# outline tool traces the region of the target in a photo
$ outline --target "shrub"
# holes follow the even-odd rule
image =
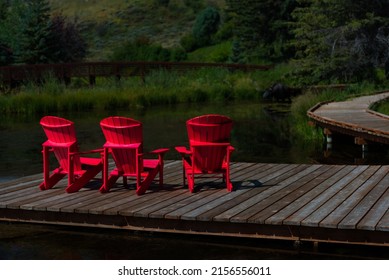
[[[218,29],[220,21],[220,14],[214,7],[208,7],[200,13],[197,17],[193,27],[193,35],[197,42],[201,46],[205,46],[210,44],[212,35],[216,33]]]

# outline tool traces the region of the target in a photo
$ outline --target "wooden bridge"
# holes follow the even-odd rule
[[[340,102],[328,102],[318,104],[308,111],[308,116],[318,125],[324,128],[324,133],[329,140],[333,133],[339,133],[354,136],[356,144],[365,145],[369,142],[374,142],[386,144],[389,144],[389,117],[386,115],[380,114],[371,110],[370,109],[373,104],[389,98],[389,92],[355,98],[351,100]]]
[[[65,192],[66,178],[53,189],[40,191],[38,187],[42,180],[42,174],[35,175],[0,184],[0,220],[91,227],[100,227],[144,231],[152,231],[183,234],[193,234],[301,241],[346,243],[382,246],[389,246],[389,166],[296,164],[232,163],[231,168],[232,182],[235,188],[234,192],[227,192],[223,183],[215,179],[199,179],[197,192],[192,194],[182,184],[182,161],[167,161],[165,165],[164,188],[159,190],[156,184],[145,195],[137,196],[134,189],[128,189],[119,183],[109,193],[101,194],[98,190],[101,180],[94,181],[78,192],[69,194]]]
[[[72,78],[84,78],[88,79],[91,85],[95,84],[97,77],[112,77],[119,79],[122,77],[139,76],[143,79],[151,71],[160,69],[179,72],[207,68],[221,68],[229,70],[250,71],[258,71],[269,70],[273,66],[242,64],[214,63],[181,62],[82,62],[78,63],[46,64],[17,65],[0,67],[0,84],[13,87],[22,81],[39,81],[49,77],[55,77],[67,84],[70,84]]]

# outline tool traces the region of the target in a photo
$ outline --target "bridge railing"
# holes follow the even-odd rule
[[[214,63],[175,62],[83,62],[79,63],[49,64],[20,65],[4,66],[0,68],[0,83],[4,85],[13,85],[23,81],[38,81],[43,79],[49,75],[52,75],[68,84],[72,78],[80,77],[89,79],[90,84],[94,84],[96,77],[115,77],[119,79],[122,77],[139,76],[143,78],[152,70],[161,69],[181,72],[205,68],[222,68],[231,70],[250,71],[262,71],[271,69],[273,66],[242,64]]]

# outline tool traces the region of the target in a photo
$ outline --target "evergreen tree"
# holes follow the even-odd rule
[[[244,60],[242,49],[239,41],[237,40],[235,40],[232,45],[231,55],[230,58],[230,62],[233,63],[242,63],[246,62]]]
[[[301,7],[296,9],[293,15],[296,19],[294,30],[296,39],[294,42],[297,52],[296,68],[299,69],[299,74],[310,78],[309,83],[322,81],[331,82],[354,82],[366,79],[374,79],[376,66],[382,66],[388,57],[389,40],[387,40],[389,33],[389,0],[366,1],[362,0],[346,0],[342,1],[332,0],[299,0]]]
[[[234,31],[235,37],[240,43],[245,57],[250,60],[264,56],[271,58],[291,56],[287,43],[291,36],[289,31],[288,24],[291,19],[291,14],[297,4],[296,0],[227,0],[227,13],[233,18],[234,24]]]
[[[0,0],[0,10],[1,8],[0,15],[1,19],[0,20],[0,42],[8,49],[12,50],[12,53],[17,53],[18,48],[20,41],[22,26],[21,12],[23,9],[24,4],[22,0],[15,0],[11,1],[5,0]]]
[[[17,54],[17,61],[23,63],[31,64],[52,62],[52,58],[55,54],[50,53],[51,48],[48,43],[52,35],[50,31],[51,27],[50,16],[50,7],[48,1],[44,0],[29,0],[25,2],[25,8],[21,14],[22,24],[22,30],[20,40],[20,47]]]
[[[3,44],[0,41],[0,66],[4,66],[13,63],[13,57],[12,50],[7,45]]]
[[[216,33],[218,29],[220,21],[220,14],[214,7],[208,7],[202,11],[197,17],[193,27],[193,35],[197,42],[197,46],[204,46],[209,45],[211,41],[212,35]]]
[[[260,34],[258,26],[259,25],[261,13],[260,12],[260,1],[252,0],[227,0],[227,11],[232,19],[234,26],[234,33],[235,41],[237,45],[235,47],[239,46],[239,50],[236,47],[235,51],[241,51],[243,53],[239,56],[245,57],[247,59],[251,60],[250,58],[257,52],[260,40]],[[234,56],[238,55],[236,52]]]

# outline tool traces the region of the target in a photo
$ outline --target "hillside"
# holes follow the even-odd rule
[[[65,1],[59,0],[49,0],[52,7],[52,12],[56,13],[60,12],[71,20],[75,20],[80,24],[83,33],[89,45],[89,51],[88,60],[106,60],[114,47],[124,42],[138,38],[146,38],[165,47],[174,47],[179,46],[180,38],[191,31],[197,13],[208,5],[216,6],[220,8],[224,7],[224,0],[172,0],[168,1],[154,0],[69,0]]]

